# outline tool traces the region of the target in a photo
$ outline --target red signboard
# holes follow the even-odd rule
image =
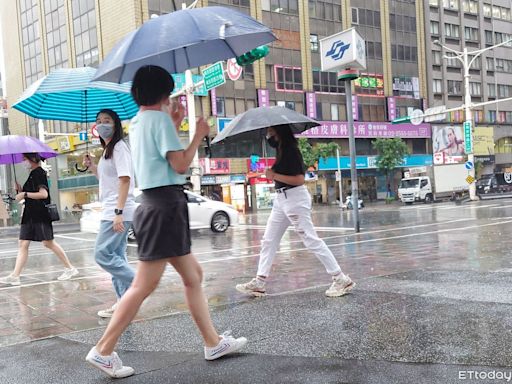
[[[249,171],[249,172],[258,173],[264,173],[265,169],[265,168],[269,168],[273,166],[275,162],[275,158],[260,158],[256,161],[253,161],[253,159],[248,159],[247,162],[247,167]]]
[[[231,174],[230,163],[230,159],[222,158],[217,158],[213,159],[207,158],[200,158],[199,161],[202,172],[202,174]]]

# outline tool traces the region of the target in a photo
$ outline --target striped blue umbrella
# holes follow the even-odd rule
[[[114,110],[122,120],[130,119],[137,113],[138,108],[130,93],[131,83],[116,84],[111,82],[91,81],[96,72],[96,68],[85,67],[81,68],[67,68],[57,69],[28,87],[18,100],[12,107],[32,117],[43,120],[57,120],[83,123],[96,121],[96,113],[105,108]]]

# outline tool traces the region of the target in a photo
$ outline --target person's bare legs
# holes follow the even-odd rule
[[[67,269],[73,268],[73,267],[68,258],[64,250],[63,249],[56,241],[52,240],[46,240],[42,242],[45,247],[49,249],[56,254],[61,261],[64,265]]]
[[[112,354],[118,339],[134,318],[143,302],[157,287],[166,266],[168,259],[164,259],[153,261],[139,261],[135,277],[130,287],[121,298],[115,311],[103,335],[96,345],[97,350],[101,355],[106,356]]]
[[[175,257],[168,259],[170,264],[172,265],[181,277],[184,285],[186,301],[190,312],[202,336],[207,347],[215,347],[220,342],[220,337],[215,329],[211,320],[207,301],[201,285],[203,276],[202,269],[193,254],[189,254],[185,256]]]
[[[28,253],[30,242],[30,240],[19,240],[19,248],[16,260],[15,268],[11,275],[17,277],[19,277],[26,264],[28,257]]]

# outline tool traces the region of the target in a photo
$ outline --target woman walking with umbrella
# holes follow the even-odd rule
[[[35,241],[42,242],[44,246],[56,254],[67,269],[58,278],[58,280],[68,280],[79,273],[77,269],[73,267],[61,246],[54,240],[52,223],[50,219],[46,205],[50,203],[49,189],[46,172],[40,167],[41,157],[38,153],[24,153],[23,165],[31,172],[22,189],[16,182],[16,201],[24,200],[25,204],[21,224],[19,239],[19,251],[17,257],[14,271],[7,277],[0,279],[0,283],[15,285],[20,285],[20,275],[27,262],[29,246],[31,241]]]
[[[175,86],[171,75],[161,67],[148,65],[139,69],[133,78],[132,93],[141,110],[132,120],[130,127],[130,136],[134,168],[139,188],[143,191],[143,201],[136,211],[133,224],[137,235],[139,263],[133,283],[122,297],[104,334],[87,355],[85,360],[111,377],[126,377],[134,374],[134,369],[123,365],[114,348],[119,338],[136,314],[143,302],[158,285],[167,264],[171,264],[179,274],[184,284],[186,300],[192,316],[204,340],[204,355],[206,360],[213,360],[242,348],[248,341],[244,338],[235,338],[227,333],[220,336],[216,331],[211,320],[206,299],[202,289],[202,269],[190,249],[191,245],[187,201],[183,186],[185,179],[182,174],[188,170],[195,152],[209,132],[209,126],[202,118],[198,121],[196,133],[187,149],[183,149],[175,127],[180,125],[184,116],[184,108],[179,104],[173,104],[173,109],[169,109],[169,96]]]
[[[325,293],[327,297],[337,297],[348,293],[356,284],[344,273],[324,241],[317,236],[311,218],[311,197],[304,183],[305,166],[290,124],[267,128],[267,141],[269,145],[277,150],[276,162],[271,169],[267,168],[265,174],[266,178],[274,181],[277,193],[264,235],[260,255],[257,276],[247,283],[235,286],[238,291],[256,296],[264,296],[266,279],[269,275],[281,238],[290,224],[292,224],[307,248],[315,253],[324,266],[328,274],[332,276],[332,283],[330,287]]]

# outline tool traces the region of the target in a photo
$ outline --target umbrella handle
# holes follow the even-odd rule
[[[90,168],[88,167],[83,168],[85,169],[81,169],[78,167],[78,163],[75,164],[75,169],[79,172],[83,173],[87,171]]]

